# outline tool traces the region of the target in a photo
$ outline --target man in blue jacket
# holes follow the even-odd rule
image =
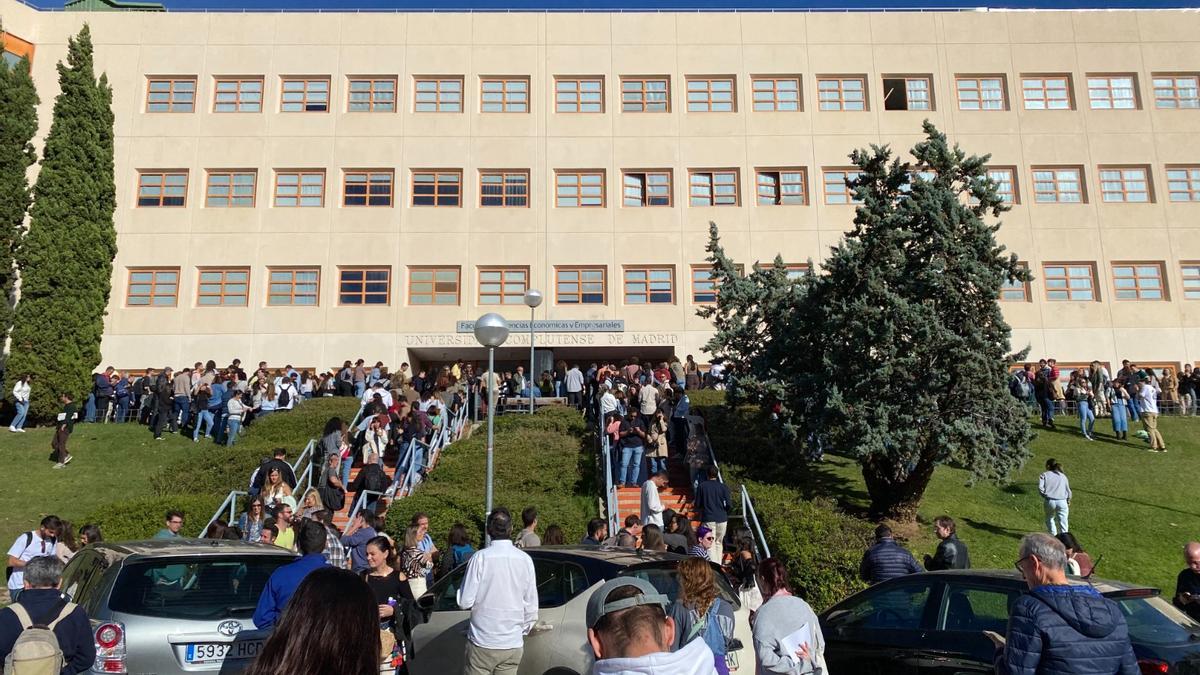
[[[1090,585],[1070,585],[1065,577],[1066,550],[1057,539],[1044,533],[1026,535],[1021,541],[1017,565],[1031,591],[1017,599],[1010,612],[1007,636],[1003,638],[994,633],[986,633],[998,647],[995,668],[996,675],[1138,675],[1139,670],[1129,637],[1127,624],[1117,603],[1105,598]]]
[[[872,585],[897,577],[924,571],[911,553],[896,542],[889,526],[882,524],[875,529],[876,542],[865,552],[860,564],[860,577]]]
[[[307,575],[315,570],[328,564],[323,554],[326,542],[326,532],[322,526],[310,520],[304,519],[296,528],[296,543],[302,557],[291,563],[280,567],[273,572],[260,596],[253,618],[256,628],[265,630],[272,628],[279,619],[292,595]]]
[[[88,617],[83,608],[69,603],[60,593],[59,588],[64,567],[62,562],[55,556],[41,556],[30,559],[24,567],[23,590],[17,603],[0,611],[0,664],[12,652],[15,643],[27,625],[51,626],[63,656],[63,665],[60,675],[73,675],[90,671],[96,657],[95,646]],[[19,617],[17,608],[28,616]]]

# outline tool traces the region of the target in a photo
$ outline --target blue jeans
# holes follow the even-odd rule
[[[350,482],[350,475],[353,462],[353,454],[349,457],[342,459],[340,469],[343,488],[349,487]]]
[[[217,408],[208,410],[213,416],[212,435],[218,444],[225,444],[225,425],[227,409],[223,406]]]
[[[84,407],[85,416],[84,421],[90,423],[96,422],[97,412],[96,401],[94,393],[89,393],[89,394]]]
[[[1053,499],[1047,499],[1044,504],[1046,528],[1051,535],[1056,535],[1062,532],[1069,532],[1068,526],[1069,506],[1067,500]]]
[[[116,397],[116,404],[115,423],[123,423],[127,421],[130,405],[130,396]]]
[[[30,405],[29,401],[22,402],[17,400],[16,405],[16,414],[9,428],[18,429],[22,429],[25,423]]]
[[[212,438],[214,421],[214,417],[212,412],[208,410],[202,410],[198,412],[192,440],[198,440],[201,428],[207,422],[206,437]]]
[[[226,445],[231,446],[235,445],[237,437],[240,431],[241,421],[235,418],[229,418],[227,421],[228,427],[228,431],[226,435]]]
[[[354,383],[354,387],[355,397],[361,400],[366,390],[366,385],[365,381],[362,381]]]
[[[1095,420],[1095,416],[1091,409],[1088,401],[1078,401],[1078,413],[1080,420],[1080,427],[1083,434],[1090,437],[1094,431]]]
[[[189,404],[189,398],[186,396],[174,396],[171,416],[172,424],[178,418],[178,428],[182,429],[188,422],[190,413]]]
[[[1052,398],[1039,398],[1039,405],[1041,409],[1041,420],[1043,424],[1052,426],[1055,409],[1055,404]]]
[[[621,447],[621,460],[620,469],[618,475],[618,482],[622,482],[627,485],[636,485],[640,475],[641,465],[641,460],[644,450],[643,446],[640,445],[632,447]]]
[[[1130,416],[1133,421],[1138,421],[1141,410],[1140,404],[1140,400],[1136,392],[1130,392],[1129,407]]]
[[[667,462],[665,457],[661,458],[657,457],[650,457],[648,460],[648,471],[651,476],[660,471],[667,471]]]

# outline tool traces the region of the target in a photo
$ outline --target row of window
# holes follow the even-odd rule
[[[461,303],[462,271],[460,266],[409,266],[407,305],[416,306],[456,306]],[[267,269],[266,305],[271,306],[318,306],[322,273],[319,267],[272,267]],[[391,305],[392,270],[390,266],[337,268],[337,296],[339,305]],[[196,307],[246,307],[249,303],[250,271],[248,267],[220,268],[198,268]],[[628,305],[675,304],[675,267],[668,265],[622,267],[622,287],[624,303]],[[558,304],[606,305],[609,301],[607,268],[602,266],[560,266],[555,268],[555,299]],[[174,307],[178,305],[181,268],[140,268],[129,268],[126,305],[132,307]],[[502,267],[481,265],[477,270],[477,305],[521,305],[530,281],[530,269],[526,266]],[[716,301],[716,287],[712,280],[710,265],[690,266],[691,299],[693,303],[711,303]],[[807,264],[788,265],[789,277],[807,273]]]
[[[462,275],[460,266],[409,266],[407,304],[411,306],[456,306],[461,304]],[[1096,264],[1091,262],[1043,263],[1040,278],[1048,301],[1100,301]],[[372,267],[338,267],[337,272],[338,305],[391,305],[392,270],[390,266]],[[622,266],[621,285],[625,305],[676,304],[674,265]],[[320,267],[272,267],[267,269],[267,306],[318,306],[321,278]],[[559,266],[554,269],[556,304],[606,305],[609,301],[608,270],[603,266]],[[198,268],[196,305],[200,307],[245,307],[249,304],[250,268]],[[1111,267],[1115,300],[1169,300],[1163,262],[1114,262]],[[129,268],[126,305],[132,307],[174,307],[178,305],[180,267],[166,268]],[[477,268],[477,305],[521,305],[530,281],[529,266],[503,267],[481,266]],[[692,304],[715,303],[718,291],[708,264],[696,264],[688,268]],[[1182,298],[1200,301],[1200,261],[1181,264]],[[1001,293],[1001,301],[1031,302],[1030,283],[1007,283]],[[796,278],[810,271],[808,264],[788,264],[788,277]]]
[[[773,167],[754,170],[754,201],[759,205],[809,205],[811,190],[807,167]],[[345,207],[392,207],[397,199],[394,169],[343,169],[340,204]],[[412,169],[409,205],[416,207],[461,207],[464,201],[464,177],[461,169]],[[1156,201],[1150,165],[1102,166],[1097,167],[1101,200],[1107,203],[1148,203]],[[327,174],[324,169],[276,169],[271,204],[275,207],[325,207]],[[563,169],[554,171],[554,206],[563,208],[607,206],[606,171],[602,169]],[[1087,203],[1088,199],[1083,166],[1035,166],[1031,170],[1034,203]],[[742,202],[739,169],[688,169],[688,205],[693,206],[739,206]],[[665,169],[621,171],[621,205],[627,207],[670,207],[674,205],[673,170]],[[478,206],[528,208],[530,195],[529,169],[497,169],[478,171]],[[206,171],[205,208],[255,207],[258,171],[213,169]],[[186,207],[188,198],[189,170],[143,170],[138,172],[137,207]],[[1200,165],[1166,165],[1165,174],[1167,199],[1172,202],[1200,202]],[[823,203],[833,205],[858,203],[847,184],[860,173],[853,168],[822,167]],[[987,170],[1002,201],[1013,204],[1022,203],[1015,167],[998,167]],[[917,176],[929,180],[933,174],[918,171]]]
[[[1138,73],[1090,73],[1085,75],[1088,108],[1096,110],[1130,110],[1143,108]],[[1070,73],[1020,74],[1020,99],[1025,110],[1076,110],[1074,78]],[[1011,108],[1007,74],[956,75],[954,89],[959,111],[997,111]],[[750,76],[751,108],[757,112],[797,112],[803,110],[802,75],[796,74]],[[412,107],[413,112],[458,113],[465,111],[465,78],[461,76],[413,76]],[[348,112],[396,112],[398,108],[399,77],[395,75],[348,76],[344,109]],[[627,113],[671,112],[672,108],[671,75],[653,76],[623,76],[619,77],[620,111]],[[739,108],[736,76],[685,76],[685,99],[687,112],[735,113]],[[527,76],[486,76],[478,78],[480,113],[529,113],[532,80]],[[332,79],[328,76],[284,76],[280,78],[279,112],[311,113],[332,111]],[[816,75],[817,107],[819,111],[868,111],[871,105],[867,75]],[[554,108],[557,113],[605,113],[605,76],[558,76],[554,78]],[[218,113],[261,113],[264,105],[265,81],[263,76],[214,77],[212,111]],[[146,113],[190,113],[196,110],[198,82],[197,77],[147,76]],[[882,75],[883,110],[935,111],[933,75]],[[1152,73],[1150,80],[1155,109],[1200,109],[1200,73]]]

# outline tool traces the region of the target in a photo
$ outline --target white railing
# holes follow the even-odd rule
[[[202,537],[208,530],[211,525],[228,509],[229,516],[225,523],[233,525],[236,518],[237,497],[247,495],[247,492],[243,491],[234,490],[229,492],[225,499],[197,536]]]
[[[311,438],[302,451],[297,459],[292,465],[293,475],[297,476],[297,483],[294,491],[298,494],[302,494],[311,484],[311,468],[313,463],[311,460],[319,441]],[[300,471],[300,467],[307,459],[307,466],[304,471]]]
[[[609,532],[614,533],[620,529],[621,524],[619,519],[618,506],[617,487],[613,480],[613,459],[612,444],[606,429],[606,421],[602,412],[601,396],[597,396],[595,404],[597,424],[598,443],[600,452],[600,457],[604,465],[605,484],[604,489],[604,503]]]
[[[376,491],[366,490],[362,490],[357,494],[354,505],[347,519],[352,522],[360,510],[364,505],[367,497],[370,495],[374,495],[377,497],[382,497],[385,493]]]
[[[744,484],[741,487],[742,509],[744,518],[747,526],[756,540],[756,545],[762,549],[760,559],[770,558],[771,554],[760,522],[755,511],[752,500],[749,493]]]

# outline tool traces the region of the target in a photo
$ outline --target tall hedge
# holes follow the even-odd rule
[[[31,373],[37,378],[31,413],[36,418],[47,419],[55,415],[59,394],[83,395],[89,389],[89,376],[99,363],[103,322],[111,288],[112,264],[117,249],[113,219],[115,204],[112,92],[105,75],[95,78],[90,29],[85,25],[77,37],[69,40],[66,63],[57,63],[60,87],[36,185],[29,229],[16,257],[21,273],[20,299],[16,309],[8,372]]]
[[[0,346],[4,342],[12,327],[15,303],[16,255],[24,235],[25,218],[32,196],[26,171],[38,160],[32,141],[37,131],[37,118],[36,107],[39,101],[30,72],[30,62],[24,57],[10,68],[5,61],[0,60],[0,297]]]

